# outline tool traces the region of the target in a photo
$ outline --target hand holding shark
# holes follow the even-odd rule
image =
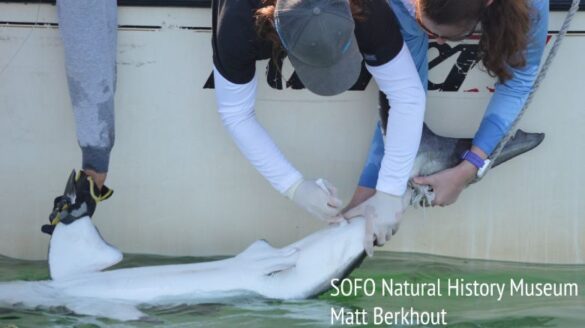
[[[464,189],[476,178],[477,170],[472,164],[465,161],[463,161],[455,167],[447,169],[429,176],[415,177],[412,180],[418,187],[426,185],[430,187],[434,193],[434,198],[431,203],[432,206],[438,206],[442,207],[450,205],[456,202],[456,201]]]
[[[348,219],[360,214],[368,221],[366,228],[371,227],[366,233],[364,240],[364,247],[370,256],[373,252],[373,242],[375,237],[377,245],[383,245],[396,230],[400,221],[402,212],[409,204],[415,207],[434,204],[434,197],[447,197],[443,195],[435,195],[432,189],[442,182],[442,187],[453,188],[453,176],[449,175],[457,165],[467,165],[468,163],[461,164],[460,155],[472,147],[472,139],[462,139],[445,137],[437,135],[424,124],[421,142],[410,177],[415,179],[414,183],[410,183],[406,194],[402,199],[405,203],[400,206],[398,199],[393,199],[389,194],[386,198],[383,193],[370,188],[359,187],[344,215]],[[527,133],[519,129],[515,135],[506,146],[499,157],[494,162],[493,168],[538,146],[543,140],[545,136],[541,133]],[[466,180],[459,184],[461,189],[448,193],[455,196],[451,201],[453,202],[463,188],[473,181]],[[448,202],[448,199],[437,199],[438,203]],[[387,213],[398,213],[395,217]],[[475,167],[472,171],[475,175]],[[436,177],[441,177],[440,181]]]
[[[337,195],[337,189],[328,181],[324,179],[310,180],[301,179],[297,183],[293,184],[286,193],[288,198],[292,200],[299,206],[317,218],[328,223],[339,223],[342,218],[339,214],[341,208],[342,202]]]
[[[357,217],[364,217],[366,220],[366,228],[364,240],[364,247],[368,256],[373,256],[374,241],[376,246],[383,246],[397,230],[406,206],[404,200],[409,198],[405,196],[400,197],[377,191],[373,196],[361,204],[346,212],[344,216],[349,219]]]

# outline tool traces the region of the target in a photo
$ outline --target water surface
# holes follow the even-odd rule
[[[331,326],[331,309],[351,311],[364,310],[369,313],[368,321],[372,327],[372,315],[374,307],[380,307],[387,311],[396,311],[402,308],[424,311],[439,311],[444,309],[447,313],[446,319],[450,327],[585,327],[585,265],[543,265],[460,259],[427,255],[384,252],[377,252],[373,259],[366,259],[360,268],[352,273],[351,279],[372,279],[376,284],[376,290],[373,296],[367,296],[363,291],[348,297],[332,296],[330,291],[316,299],[301,301],[278,301],[249,296],[245,296],[222,300],[203,301],[199,304],[178,304],[171,306],[141,307],[142,311],[149,315],[149,321],[124,323],[106,319],[75,315],[64,308],[41,309],[9,308],[0,308],[0,328],[31,327],[232,327],[236,326],[259,327],[284,327],[297,326],[306,327]],[[447,296],[447,279],[462,279],[466,282],[477,281],[483,283],[509,283],[511,279],[522,279],[529,283],[577,283],[579,296],[551,297],[505,296],[499,301],[495,297]],[[0,281],[27,280],[42,280],[49,278],[46,261],[23,261],[0,256]],[[394,296],[382,295],[381,281],[396,281],[417,284],[442,282],[441,288],[442,296]],[[146,255],[126,255],[124,261],[115,268],[208,261],[219,258],[169,257]]]

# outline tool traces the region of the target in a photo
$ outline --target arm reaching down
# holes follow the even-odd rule
[[[376,187],[376,193],[370,198],[358,206],[346,212],[345,216],[349,218],[364,216],[369,222],[370,231],[366,231],[365,247],[369,255],[373,255],[372,246],[374,239],[377,245],[383,245],[391,236],[393,231],[397,229],[405,207],[404,200],[407,184],[420,143],[425,107],[425,93],[419,77],[407,47],[404,45],[400,53],[387,63],[376,67],[368,65],[367,67],[374,77],[379,87],[387,96],[391,107],[389,114],[384,143],[384,153]]]
[[[236,84],[229,81],[222,76],[217,69],[214,69],[214,76],[218,109],[224,125],[227,128],[239,149],[253,166],[271,183],[274,188],[316,217],[326,221],[333,218],[338,214],[341,201],[337,198],[335,188],[328,183],[326,188],[317,185],[317,181],[304,180],[302,174],[292,166],[256,119],[254,107],[255,101],[257,82],[255,78],[244,84]]]

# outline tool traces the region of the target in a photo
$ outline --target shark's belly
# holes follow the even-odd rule
[[[107,272],[99,272],[72,279],[52,282],[51,285],[67,296],[123,300],[138,302],[150,302],[161,299],[186,297],[193,298],[207,297],[211,295],[222,295],[226,293],[237,291],[248,292],[255,292],[254,286],[258,286],[253,277],[245,275],[232,263],[228,262],[219,267],[202,269],[192,265],[181,267],[163,267],[142,268],[135,270],[119,270]]]

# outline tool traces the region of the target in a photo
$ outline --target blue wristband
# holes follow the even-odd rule
[[[477,169],[481,169],[484,166],[485,162],[480,156],[469,150],[467,150],[462,154],[461,159],[469,162],[474,165]]]

